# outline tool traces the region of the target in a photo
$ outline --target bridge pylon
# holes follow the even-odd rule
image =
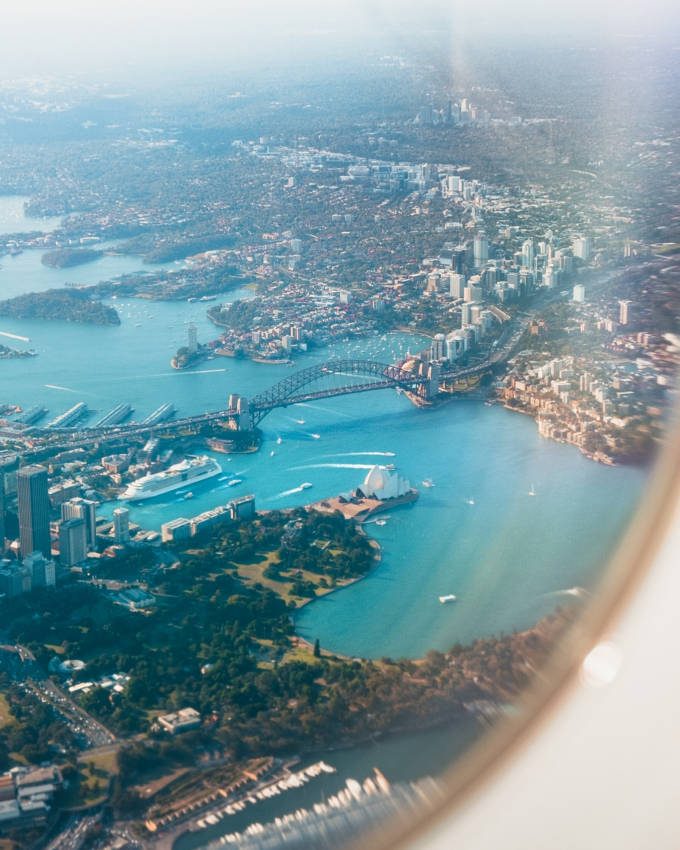
[[[254,420],[251,408],[250,403],[247,397],[236,394],[230,394],[228,401],[228,410],[234,411],[233,417],[236,422],[237,430],[242,431],[250,431],[254,430]]]

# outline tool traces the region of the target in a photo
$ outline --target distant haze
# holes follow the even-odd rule
[[[680,29],[680,17],[675,0],[603,0],[556,3],[549,0],[453,0],[419,0],[413,3],[402,0],[340,0],[336,2],[297,0],[288,3],[281,0],[157,0],[5,0],[0,28],[0,70],[5,74],[60,72],[123,72],[127,69],[173,70],[297,62],[307,57],[322,60],[325,52],[354,51],[359,55],[368,49],[398,49],[405,46],[427,48],[428,40],[449,37],[456,41],[521,43],[524,48],[533,40],[544,45],[554,39],[596,40],[606,37],[632,37],[662,35],[667,39],[676,38]]]

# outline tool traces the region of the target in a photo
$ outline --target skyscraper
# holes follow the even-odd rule
[[[451,296],[456,299],[461,299],[464,295],[464,291],[466,280],[464,275],[457,273],[449,273],[449,292]]]
[[[51,550],[48,486],[48,476],[46,467],[38,465],[31,465],[20,468],[17,475],[17,489],[21,553],[23,558],[35,552],[39,552],[49,558]]]
[[[590,260],[592,253],[592,239],[587,236],[580,236],[573,241],[572,245],[572,249],[574,256],[579,258],[585,262]]]
[[[87,555],[87,529],[85,520],[82,518],[74,518],[62,521],[59,531],[59,544],[60,560],[62,565],[70,567],[83,562]]]
[[[619,323],[624,326],[630,324],[632,317],[632,301],[628,300],[619,300]]]
[[[23,577],[23,590],[26,592],[36,588],[45,587],[54,587],[56,583],[56,570],[54,561],[44,557],[40,552],[35,552],[24,558],[22,565]]]
[[[120,544],[129,542],[130,538],[129,529],[129,510],[126,508],[117,508],[113,511],[114,533],[114,538],[116,543]]]
[[[477,268],[481,267],[487,260],[489,255],[488,250],[488,241],[485,232],[480,232],[475,237],[473,243],[474,266]]]
[[[535,253],[534,240],[530,238],[524,241],[522,247],[522,266],[530,270],[533,270]]]
[[[61,506],[61,521],[73,519],[83,519],[85,523],[87,547],[94,548],[96,541],[96,502],[78,497],[65,502]]]

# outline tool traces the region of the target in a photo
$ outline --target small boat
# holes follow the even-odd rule
[[[532,482],[530,489],[528,493],[529,496],[536,496],[537,494],[534,487],[534,485]]]
[[[311,433],[310,436],[314,439],[320,439],[320,435],[316,433]]]
[[[242,483],[243,479],[239,478],[233,478],[227,482],[227,486],[231,487],[239,484]]]
[[[433,483],[432,479],[427,478],[422,481],[422,485],[427,488],[430,488],[434,486],[434,481]]]
[[[300,485],[300,490],[305,490],[310,488],[314,485],[313,484],[309,482],[305,482]]]
[[[457,596],[453,594],[443,595],[438,597],[440,603],[444,604],[451,603],[457,601]]]
[[[300,425],[304,425],[305,424],[305,420],[303,419],[294,419],[293,421]]]
[[[190,491],[186,493],[183,498],[186,500],[192,499],[194,496],[193,492]]]
[[[273,450],[271,450],[270,453],[270,457],[271,457],[275,456],[276,452]]]
[[[473,506],[475,505],[475,501],[473,497],[469,497],[466,501],[467,504]]]
[[[278,445],[282,444],[283,441],[281,436],[278,436],[276,442]]]
[[[375,523],[377,526],[383,526],[387,524],[387,520],[383,519],[377,519],[376,518]]]

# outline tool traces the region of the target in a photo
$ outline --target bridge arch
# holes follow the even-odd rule
[[[249,403],[253,424],[257,425],[265,415],[275,408],[321,397],[394,387],[414,389],[426,383],[428,379],[424,376],[413,373],[398,366],[365,360],[343,359],[319,364],[294,372],[267,390],[251,398]],[[362,384],[355,383],[318,393],[308,391],[312,384],[329,375],[338,375],[352,377],[366,377],[370,380]]]

